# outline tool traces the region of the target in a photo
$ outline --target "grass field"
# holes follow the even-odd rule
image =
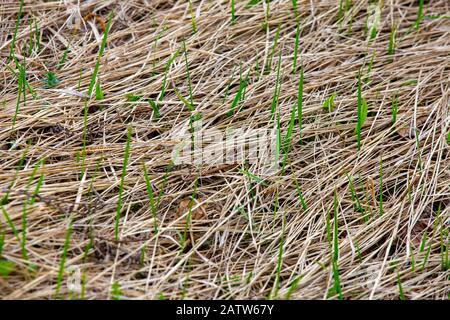
[[[273,0],[175,1],[171,0],[85,1],[0,0],[0,299],[450,299],[449,229],[450,225],[450,2],[446,0],[325,0],[321,1]],[[270,138],[257,140],[272,146],[273,156],[261,161],[263,153],[216,161],[201,150],[202,160],[179,162],[177,151],[183,140],[196,145],[198,132],[238,133],[232,151],[248,149],[244,132],[272,131]],[[218,151],[213,141],[202,145]]]

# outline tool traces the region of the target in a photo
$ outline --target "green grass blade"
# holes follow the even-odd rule
[[[298,90],[297,109],[298,116],[299,132],[299,143],[302,144],[303,139],[302,141],[303,117],[303,91],[304,77],[304,73],[303,66],[300,71],[300,78]]]
[[[290,300],[293,293],[297,290],[299,282],[300,282],[303,277],[302,276],[298,276],[294,278],[294,279],[289,287],[287,294],[286,292],[285,300]]]
[[[14,50],[15,48],[15,43],[17,36],[18,30],[20,23],[22,15],[23,9],[24,0],[20,0],[18,16],[15,26],[15,30],[14,31],[13,36],[10,47],[10,53],[8,59],[10,60],[14,60],[15,58]]]
[[[59,62],[57,68],[58,70],[62,69],[62,68],[64,65],[66,61],[70,47],[71,46],[67,46],[60,61]]]
[[[284,239],[286,220],[284,216],[283,215],[282,226],[281,236],[280,238],[279,249],[277,261],[277,268],[275,281],[273,289],[273,293],[271,296],[272,299],[276,299],[278,296],[280,278],[281,278],[282,263],[283,259],[283,248],[285,239]]]
[[[293,9],[295,17],[298,19],[298,7],[297,0],[292,0]]]
[[[334,100],[336,96],[336,93],[333,93],[332,95],[325,99],[323,105],[323,109],[324,111],[329,113],[334,111],[334,109],[335,105]]]
[[[114,300],[121,300],[121,298],[123,294],[119,283],[118,282],[114,282],[111,287],[111,299]]]
[[[236,20],[235,9],[235,0],[231,0],[231,8],[232,24],[234,24]]]
[[[257,5],[258,4],[263,0],[250,0],[246,5],[245,9],[246,7],[247,9]]]
[[[360,151],[361,141],[361,137],[362,117],[362,108],[363,100],[362,102],[361,77],[361,69],[358,74],[358,88],[357,92],[358,96],[358,117],[357,126],[356,131],[357,129],[357,150]]]
[[[191,79],[190,75],[188,59],[187,51],[185,42],[183,39],[183,46],[185,62],[186,72],[188,83],[189,92],[190,104],[193,108],[194,107],[193,98],[193,92],[191,83]]]
[[[363,213],[363,218],[366,223],[368,220],[365,210],[362,206],[359,198],[356,192],[356,190],[354,186],[352,178],[347,174],[347,177],[349,181],[350,190],[351,190],[352,199],[355,203],[354,205],[357,211]]]
[[[25,80],[25,70],[23,65],[18,63],[19,70],[18,89],[18,96],[16,104],[15,112],[12,121],[12,125],[14,126],[16,122],[18,113],[19,113],[19,110],[21,99],[22,94],[25,95],[24,89],[23,88]]]
[[[230,117],[232,116],[237,105],[241,99],[241,97],[245,88],[246,87],[250,71],[251,70],[249,70],[245,79],[240,81],[240,86],[238,91],[235,97],[232,102],[232,103],[228,112],[228,116]]]
[[[100,81],[98,81],[96,82],[95,99],[98,100],[103,100],[104,96],[104,94],[102,90],[100,85]]]
[[[280,82],[280,78],[281,58],[281,53],[280,51],[277,67],[277,73],[276,82],[272,99],[271,110],[271,116],[273,117],[277,107],[278,103],[278,97]]]
[[[333,252],[333,260],[337,262],[338,261],[339,253],[338,231],[338,217],[337,219],[338,213],[338,205],[337,196],[337,192],[335,189],[334,196],[333,206],[334,216],[334,230],[333,237],[334,235],[333,244],[334,247]]]
[[[194,16],[192,1],[190,0],[188,0],[189,10],[191,16],[191,20],[193,32],[195,34],[197,32],[197,28],[195,20],[195,14]]]
[[[89,96],[87,97],[91,97],[92,94],[94,89],[95,84],[97,80],[97,75],[99,70],[101,57],[102,57],[104,52],[107,40],[108,35],[111,26],[113,15],[112,11],[109,16],[106,28],[102,38],[102,40],[96,63],[94,67],[94,69],[89,86],[87,95]]]
[[[295,39],[294,55],[293,62],[293,71],[291,72],[295,73],[297,68],[298,49],[299,45],[300,29],[300,24],[301,23],[297,22],[296,34]]]
[[[394,126],[396,124],[398,109],[398,97],[396,94],[396,96],[392,98],[391,108],[392,110],[392,122]]]
[[[304,211],[308,210],[308,208],[302,192],[297,180],[295,178],[294,182],[295,181],[297,193],[302,207]]]
[[[267,63],[265,67],[265,72],[263,73],[270,73],[271,68],[272,66],[272,62],[278,42],[279,36],[280,34],[281,24],[279,24],[277,29],[273,45],[271,52],[268,59]],[[281,57],[281,52],[280,55]]]
[[[396,28],[394,25],[391,30],[389,41],[388,50],[388,55],[392,56],[395,54],[396,44]]]
[[[6,220],[8,225],[11,229],[13,233],[14,237],[15,236],[19,243],[21,242],[19,234],[15,226],[6,210],[3,206],[0,206],[3,214]]]
[[[156,218],[156,211],[157,209],[154,202],[154,198],[152,186],[149,179],[147,169],[144,162],[142,162],[142,163],[147,191],[150,203],[152,213],[154,224],[154,231],[156,235],[158,232],[158,228]]]
[[[338,265],[339,253],[339,249],[338,226],[338,207],[337,192],[335,189],[334,193],[333,208],[334,213],[334,217],[333,248],[333,252],[332,265],[334,284],[334,290],[340,300],[344,299],[343,298],[340,281],[340,277]]]
[[[128,127],[127,138],[124,156],[122,171],[119,189],[118,203],[116,212],[115,231],[115,238],[117,242],[119,239],[119,222],[121,214],[122,206],[122,198],[124,187],[124,183],[127,169],[130,152],[131,143],[132,129],[131,127]]]
[[[61,287],[65,269],[65,264],[67,259],[67,255],[70,243],[71,236],[72,232],[72,225],[73,221],[71,220],[69,223],[68,229],[67,230],[64,244],[63,251],[61,258],[59,270],[58,272],[57,283],[55,291],[55,298],[59,298],[59,292]]]
[[[383,214],[383,174],[382,157],[380,160],[380,177],[379,202],[379,212],[380,218]]]
[[[417,30],[418,30],[420,26],[420,24],[423,19],[423,12],[424,0],[419,0],[419,5],[417,17],[415,24],[416,31]]]

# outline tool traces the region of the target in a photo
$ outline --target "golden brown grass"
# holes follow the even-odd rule
[[[450,155],[446,138],[449,128],[450,2],[438,0],[425,4],[421,25],[416,31],[418,0],[387,0],[382,4],[381,23],[375,38],[370,42],[365,28],[367,1],[354,0],[342,21],[338,21],[339,1],[297,1],[301,31],[296,69],[304,68],[302,145],[297,123],[294,127],[292,145],[285,170],[258,183],[242,173],[243,164],[215,165],[177,165],[167,170],[180,126],[188,123],[191,113],[174,90],[190,101],[184,54],[177,56],[167,72],[165,96],[159,103],[159,119],[146,99],[158,100],[168,60],[186,43],[195,112],[202,113],[204,126],[223,130],[228,127],[263,128],[270,125],[278,56],[281,51],[281,87],[277,105],[283,136],[289,125],[292,107],[297,104],[299,72],[292,73],[296,30],[296,20],[291,1],[271,1],[268,18],[265,2],[248,9],[245,1],[236,1],[236,22],[232,24],[230,1],[191,1],[196,28],[194,33],[188,1],[98,1],[25,1],[14,50],[20,64],[25,57],[27,83],[35,90],[35,97],[26,87],[26,101],[20,103],[14,126],[19,72],[14,61],[8,59],[19,6],[18,1],[1,1],[0,12],[0,145],[0,197],[10,196],[1,204],[20,235],[16,238],[4,215],[0,215],[0,236],[5,235],[1,260],[14,263],[14,271],[0,279],[0,298],[39,299],[54,298],[69,221],[74,223],[58,297],[81,298],[81,292],[68,292],[69,269],[80,268],[85,299],[110,299],[112,284],[118,284],[124,298],[216,299],[277,298],[309,299],[338,298],[333,292],[332,247],[327,239],[327,214],[331,225],[337,220],[339,249],[338,266],[343,297],[347,299],[399,299],[398,273],[406,299],[448,299],[450,283],[448,264],[450,197]],[[109,13],[114,14],[98,77],[105,99],[85,98]],[[128,126],[132,128],[131,150],[125,177],[119,228],[119,241],[115,241],[115,220]],[[361,131],[361,151],[357,151],[358,70],[362,70],[362,95],[368,104],[368,115]],[[243,102],[230,118],[227,113],[239,87],[239,66],[242,62],[242,75],[250,74]],[[163,188],[156,214],[156,232],[142,164],[144,161],[155,199]],[[43,80],[49,70],[55,73],[59,81],[55,87],[46,89]],[[88,110],[86,129],[86,158],[83,162],[84,108],[86,102]],[[76,9],[71,17],[81,19],[80,28],[69,28],[69,7]],[[334,110],[326,113],[322,103],[335,92]],[[395,55],[388,55],[392,27],[396,27]],[[392,98],[398,97],[397,124],[392,125]],[[351,178],[362,209],[357,211],[347,175]],[[257,75],[255,68],[258,60],[260,69],[271,60],[270,72]],[[308,210],[303,209],[297,192],[296,181],[302,191]],[[227,98],[223,101],[233,69],[236,73]],[[281,30],[272,60],[273,42],[279,25]],[[40,35],[40,52],[36,47],[35,21]],[[41,175],[43,183],[32,202],[33,193]],[[337,191],[337,216],[334,220],[333,195]],[[62,68],[57,68],[68,46],[67,58]],[[247,170],[257,176],[259,168],[252,164]],[[126,98],[129,93],[143,98],[136,102]],[[297,277],[301,277],[296,290],[289,290]],[[20,241],[24,242],[28,258],[23,257]],[[17,169],[26,149],[23,168]],[[35,48],[29,53],[30,34]],[[30,181],[35,166],[43,162]],[[420,243],[427,232],[423,251]],[[368,74],[370,61],[375,52],[373,64]],[[383,164],[380,189],[380,160]],[[284,248],[279,262],[280,242]],[[25,216],[26,232],[21,228]]]

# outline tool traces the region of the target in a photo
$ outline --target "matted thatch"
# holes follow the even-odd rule
[[[0,124],[1,254],[0,296],[5,299],[87,298],[208,299],[278,298],[307,299],[337,298],[356,299],[447,299],[450,285],[448,260],[450,200],[449,121],[450,2],[446,0],[426,1],[421,12],[418,0],[387,0],[382,3],[353,0],[341,1],[298,1],[297,18],[291,1],[263,1],[247,7],[247,1],[235,1],[235,19],[232,23],[231,1],[188,1],[25,1],[15,37],[20,1],[0,1]],[[295,114],[291,149],[284,169],[264,177],[258,164],[170,164],[178,132],[192,117],[202,117],[203,126],[223,131],[232,127],[250,129],[272,128],[279,118],[282,138],[288,130],[293,108]],[[367,102],[368,115],[361,129],[361,148],[357,149],[358,102]],[[92,77],[110,12],[113,18],[96,78]],[[297,109],[301,66],[304,71],[301,144]],[[154,212],[150,202],[142,162],[146,168],[154,199]],[[131,133],[129,160],[123,172],[128,127]],[[235,99],[246,74],[249,80],[240,101]],[[300,26],[296,69],[294,63],[297,21]],[[334,94],[334,107],[327,110],[322,104]],[[187,69],[191,83],[193,111],[188,108],[190,93]],[[361,70],[361,96],[358,100],[358,75]],[[392,110],[399,101],[395,125]],[[117,210],[119,214],[117,240],[115,235]],[[86,96],[92,79],[93,96]],[[277,83],[278,56],[280,60],[280,75]],[[148,100],[157,102],[158,113]],[[381,7],[378,26],[376,7]],[[234,99],[238,103],[230,114]]]

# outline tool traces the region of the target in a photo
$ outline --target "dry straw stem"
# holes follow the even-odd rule
[[[14,55],[25,67],[20,90],[25,89],[26,101],[20,100],[16,121],[12,124],[17,104],[20,71],[9,57],[20,2],[1,0],[0,13],[0,188],[1,195],[0,238],[4,235],[0,264],[15,267],[7,276],[0,274],[0,298],[43,299],[55,297],[60,266],[64,267],[58,298],[81,298],[78,288],[66,285],[72,270],[80,269],[84,299],[111,298],[111,287],[120,288],[121,298],[163,298],[219,299],[266,298],[276,291],[276,298],[306,299],[339,298],[333,290],[333,252],[327,239],[327,229],[337,230],[339,278],[343,299],[447,299],[450,285],[448,260],[450,200],[450,155],[446,139],[449,129],[450,3],[446,0],[427,1],[417,30],[418,0],[386,0],[382,5],[380,26],[371,42],[366,32],[367,1],[353,0],[339,20],[339,1],[297,1],[298,20],[289,1],[271,1],[268,15],[263,2],[247,7],[245,1],[235,1],[235,19],[232,24],[230,1],[192,1],[192,17],[188,1],[69,1],[25,1],[14,45]],[[201,114],[204,126],[221,130],[228,128],[272,128],[271,107],[275,87],[278,56],[282,53],[277,108],[283,138],[286,134],[297,99],[300,67],[304,72],[301,145],[297,115],[292,132],[292,142],[284,171],[258,181],[261,169],[257,164],[193,165],[172,165],[170,160],[180,127],[188,125],[192,115]],[[84,119],[84,103],[97,59],[106,20],[112,11],[113,19],[98,74],[104,96],[103,100],[89,99],[86,129],[85,172],[82,168]],[[368,105],[368,115],[361,129],[361,147],[358,153],[355,129],[358,116],[358,70],[362,72],[361,93]],[[115,221],[128,127],[132,128],[131,146],[123,183],[118,242],[115,238]],[[245,91],[231,118],[227,113],[239,90],[239,64],[244,78],[249,73]],[[157,233],[153,232],[155,223],[143,169],[144,161],[156,205]],[[181,244],[189,212],[206,211],[200,218],[190,215],[188,245]],[[296,73],[292,73],[297,21],[300,25]],[[73,221],[65,263],[61,264],[69,219]],[[43,79],[52,71],[59,81],[53,88],[45,88]],[[323,101],[336,92],[333,111],[325,112]],[[388,53],[392,25],[396,27],[395,53]],[[392,124],[392,97],[398,98],[398,115]],[[192,113],[178,97],[189,98],[192,90]],[[270,58],[278,25],[280,29],[273,60]],[[187,76],[183,40],[186,45],[190,83]],[[338,216],[334,219],[333,197],[335,189]],[[28,181],[39,161],[46,163]],[[21,241],[25,244],[27,259],[22,258]],[[367,70],[373,53],[377,52],[368,75]],[[63,67],[57,67],[69,46]],[[159,118],[149,101],[157,102]],[[424,251],[419,247],[426,232]],[[195,19],[196,30],[193,34],[191,19]],[[380,198],[384,204],[381,217],[379,205]],[[178,210],[191,202],[183,214]],[[301,205],[300,189],[306,206]]]

